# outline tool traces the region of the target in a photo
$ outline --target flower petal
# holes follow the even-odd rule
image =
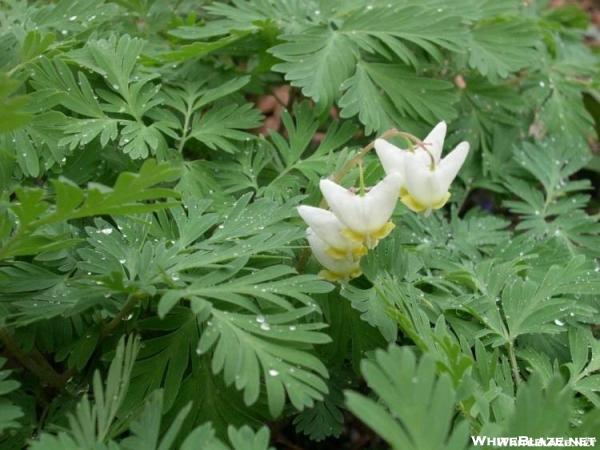
[[[363,209],[365,215],[364,220],[366,224],[365,232],[370,233],[376,232],[386,225],[394,211],[404,179],[403,175],[397,173],[393,173],[387,176],[370,190],[365,196],[361,198],[365,205]]]
[[[331,210],[341,222],[353,231],[360,232],[365,229],[364,219],[364,215],[360,213],[362,206],[360,201],[360,197],[350,191],[330,180],[323,178],[320,182],[320,189]]]
[[[435,159],[436,163],[440,161],[444,142],[447,130],[447,124],[443,121],[437,124],[427,136],[423,141],[423,142],[429,151]]]
[[[349,275],[360,270],[359,261],[348,258],[341,259],[335,258],[328,254],[327,250],[328,246],[324,241],[320,239],[314,231],[310,227],[307,230],[307,238],[313,254],[319,263],[328,270],[335,274],[344,275]]]
[[[407,177],[405,185],[405,188],[416,203],[414,203],[426,208],[433,204],[438,202],[442,196],[446,193],[447,189],[441,186],[436,171],[432,171],[429,166],[424,166],[421,162],[413,158],[407,161],[406,172]]]
[[[455,178],[458,172],[464,163],[469,151],[469,142],[463,141],[450,153],[440,162],[437,172],[439,173],[440,184],[448,189],[450,185]]]
[[[397,173],[404,175],[404,163],[405,157],[408,152],[382,139],[376,139],[374,145],[377,154],[386,174]]]
[[[353,241],[345,238],[342,232],[346,227],[338,219],[332,211],[305,205],[302,205],[297,208],[299,214],[309,227],[325,242],[331,247],[338,251],[351,250],[361,246],[360,242]]]

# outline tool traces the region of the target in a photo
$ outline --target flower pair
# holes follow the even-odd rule
[[[360,275],[360,259],[370,248],[374,248],[378,242],[390,233],[394,226],[389,220],[394,210],[402,182],[402,175],[392,173],[363,195],[355,193],[327,179],[321,180],[320,189],[331,210],[324,209],[303,205],[298,208],[298,212],[309,227],[307,231],[307,239],[315,257],[326,269],[319,274],[330,281],[346,280]]]
[[[363,188],[358,195],[328,179],[321,180],[320,188],[330,210],[303,205],[298,208],[299,213],[308,226],[307,237],[314,256],[325,269],[319,275],[331,281],[347,280],[360,275],[360,258],[391,232],[395,225],[390,220],[398,198],[413,211],[428,213],[443,206],[450,197],[448,190],[468,154],[469,146],[467,142],[462,142],[442,160],[441,155],[447,125],[441,121],[417,147],[411,150],[403,150],[382,139],[377,139],[373,144],[387,176],[365,194]]]

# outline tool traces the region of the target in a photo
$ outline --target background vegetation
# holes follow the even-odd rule
[[[230,2],[158,0],[61,0],[56,2],[0,0],[0,340],[0,446],[4,449],[181,449],[222,450],[395,448],[421,450],[470,448],[469,435],[598,436],[600,428],[600,294],[597,127],[599,104],[598,56],[585,11],[573,4],[552,7],[544,0],[234,0]],[[473,150],[452,191],[451,205],[427,218],[397,206],[394,233],[363,261],[364,276],[340,287],[317,279],[318,266],[305,252],[304,227],[294,208],[300,203],[319,204],[318,180],[334,172],[375,136],[394,126],[422,137],[439,119],[449,122],[448,146],[467,139]],[[365,165],[367,182],[372,185],[383,175],[377,160],[369,154]],[[343,181],[348,187],[357,179],[354,170]]]

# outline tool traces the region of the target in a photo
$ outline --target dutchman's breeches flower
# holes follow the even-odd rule
[[[323,278],[330,281],[347,281],[361,275],[360,262],[360,258],[335,258],[330,255],[328,244],[324,241],[310,228],[307,229],[307,238],[313,254],[317,260],[325,269],[318,274]]]
[[[346,228],[340,232],[348,239],[360,243],[364,243],[367,248],[373,248],[377,245],[378,241],[388,235],[394,227],[393,223],[389,221],[395,208],[400,188],[403,182],[403,177],[399,174],[390,174],[366,193],[362,194],[357,194],[327,179],[321,180],[320,189],[331,210],[339,220]]]
[[[302,205],[297,208],[301,217],[312,230],[327,246],[326,251],[328,255],[335,259],[349,258],[353,259],[357,259],[366,254],[367,250],[363,243],[355,240],[348,239],[345,235],[346,226],[331,211],[306,205]]]
[[[320,272],[321,277],[331,281],[347,281],[361,274],[360,259],[393,229],[394,225],[390,220],[398,198],[413,211],[428,214],[435,209],[441,208],[450,198],[449,188],[468,155],[469,147],[468,142],[462,142],[442,160],[441,155],[446,132],[446,123],[440,122],[422,142],[411,135],[393,130],[385,134],[402,134],[416,144],[411,150],[403,150],[382,139],[375,140],[374,146],[387,176],[369,190],[364,187],[362,167],[360,173],[360,193],[347,189],[329,179],[320,180],[320,189],[330,210],[303,205],[298,207],[298,212],[308,226],[307,237],[314,256],[325,269]],[[362,158],[372,147],[370,143],[350,163],[361,164]],[[341,178],[350,169],[344,169],[335,178]]]
[[[441,160],[441,155],[446,132],[446,126],[445,122],[440,122],[429,134],[421,144],[412,151],[400,149],[381,139],[375,140],[375,149],[387,174],[399,173],[404,180],[400,194],[401,201],[413,211],[428,213],[432,210],[442,208],[450,197],[449,188],[463,164],[468,154],[469,146],[468,142],[462,142],[449,154]]]

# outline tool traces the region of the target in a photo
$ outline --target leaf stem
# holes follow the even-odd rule
[[[514,348],[514,344],[512,340],[507,343],[507,348],[514,381],[516,385],[520,384],[522,380],[519,369]]]
[[[138,302],[142,297],[138,294],[131,294],[128,298],[124,305],[118,313],[114,316],[112,320],[102,327],[101,335],[103,338],[111,334],[114,329],[124,320],[135,307]]]
[[[361,162],[368,152],[369,152],[374,148],[374,144],[375,140],[373,140],[365,146],[352,158],[343,165],[330,179],[336,183],[339,183],[350,171],[354,166]],[[399,135],[406,135],[395,128],[392,128],[382,134],[379,138],[383,139],[388,138]],[[326,206],[326,202],[323,198],[318,206],[322,208]]]
[[[183,149],[188,137],[188,131],[190,123],[191,116],[193,112],[193,104],[188,102],[188,105],[184,120],[183,128],[181,137],[179,141],[178,148],[178,153],[182,153]]]
[[[29,355],[25,352],[5,329],[0,329],[0,339],[4,345],[7,352],[24,367],[48,385],[57,388],[62,388],[66,382],[67,377],[56,372],[40,352],[34,349]]]

